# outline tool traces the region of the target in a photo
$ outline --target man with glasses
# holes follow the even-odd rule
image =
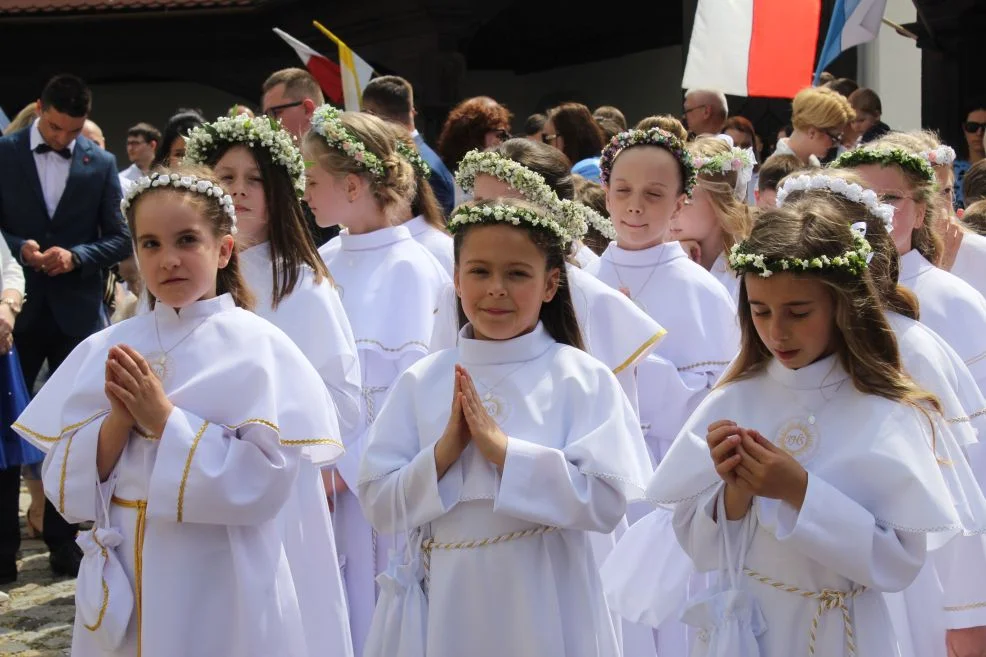
[[[127,133],[126,149],[131,166],[120,172],[121,183],[125,188],[149,172],[158,146],[161,140],[161,134],[159,130],[149,123],[141,122],[130,128]]]
[[[719,134],[728,116],[728,105],[724,92],[706,89],[694,89],[686,92],[683,104],[682,120],[690,132],[695,135],[710,134]]]
[[[311,118],[315,109],[325,103],[322,91],[314,77],[306,70],[298,68],[281,69],[269,76],[262,86],[262,110],[265,115],[280,121],[283,128],[293,135],[298,144],[310,128]],[[307,204],[302,203],[308,226],[316,245],[320,246],[339,233],[338,226],[323,228],[318,226]]]

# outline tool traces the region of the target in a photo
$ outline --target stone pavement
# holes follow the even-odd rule
[[[74,614],[75,580],[54,576],[49,568],[47,548],[41,539],[22,539],[20,558],[18,562],[19,580],[13,584],[1,586],[0,590],[9,595],[10,599],[0,603],[0,657],[63,657],[69,655]],[[21,489],[22,537],[24,537],[24,513],[30,499],[25,489]]]

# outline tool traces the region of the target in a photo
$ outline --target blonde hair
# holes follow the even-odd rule
[[[389,213],[395,212],[401,204],[413,203],[416,189],[416,178],[412,166],[397,152],[393,135],[384,120],[366,113],[341,112],[339,119],[350,135],[363,143],[367,150],[377,156],[383,165],[384,175],[378,178],[352,157],[339,149],[329,146],[323,137],[314,130],[309,131],[304,138],[305,151],[313,153],[319,166],[339,178],[351,174],[360,176],[367,182],[374,198],[382,211]]]
[[[194,207],[208,222],[212,227],[214,236],[220,238],[232,234],[233,221],[220,204],[217,199],[188,189],[170,186],[150,187],[135,197],[126,212],[126,218],[133,240],[137,241],[136,219],[137,209],[147,197],[164,194],[171,194],[180,202]],[[239,250],[235,243],[227,266],[218,270],[216,296],[229,293],[238,307],[253,311],[255,305],[255,297],[243,278],[240,270]],[[181,176],[194,176],[200,180],[206,180],[221,188],[221,184],[211,169],[203,166],[182,166],[175,169],[161,169],[160,174],[165,175],[176,173]],[[156,305],[156,299],[147,288],[151,309]]]
[[[448,233],[444,213],[431,186],[430,180],[412,165],[412,169],[415,177],[415,188],[410,198],[405,200],[410,206],[412,214],[422,216],[428,224],[442,232]],[[393,121],[387,120],[384,125],[396,145],[399,142],[412,152],[417,152],[417,148],[411,135],[404,126]]]
[[[727,252],[738,240],[742,240],[749,232],[752,224],[752,213],[750,207],[736,197],[735,189],[738,175],[737,170],[712,174],[699,172],[696,184],[706,191],[721,231],[724,247]],[[726,142],[715,137],[704,136],[686,144],[687,149],[693,157],[709,158],[730,152],[731,148]]]
[[[36,102],[33,102],[28,104],[23,108],[18,113],[11,121],[7,127],[3,130],[2,134],[7,135],[29,127],[38,115]]]
[[[835,353],[858,391],[913,406],[928,415],[928,406],[941,413],[941,405],[937,397],[917,386],[903,371],[896,336],[887,321],[869,269],[856,276],[834,268],[790,275],[818,280],[828,288],[834,303],[833,321]],[[765,211],[755,225],[746,243],[749,251],[764,255],[765,259],[837,257],[853,246],[853,234],[837,203],[807,200],[799,205]],[[764,370],[773,355],[760,339],[754,324],[746,288],[745,274],[741,283],[738,307],[742,336],[740,353],[718,385],[748,378]]]
[[[925,212],[922,224],[912,231],[912,247],[933,264],[939,263],[943,252],[943,240],[934,226],[941,213],[940,197],[937,193],[937,181],[925,179],[927,178],[912,170],[888,161],[884,166],[897,168],[905,179],[915,202],[925,204]],[[900,133],[889,133],[878,140],[867,145],[867,149],[877,150],[881,149],[900,148],[913,155],[920,157],[919,153],[928,149],[924,140],[932,133],[927,133],[922,137]],[[933,149],[941,143],[936,141]]]
[[[962,224],[968,229],[981,235],[986,236],[986,200],[979,200],[969,205],[965,210],[961,220]]]
[[[855,116],[855,112],[846,98],[834,90],[823,87],[810,87],[801,90],[795,97],[792,104],[792,124],[795,129],[803,131],[813,128],[821,130],[845,127]]]
[[[784,207],[789,207],[800,214],[816,210],[828,216],[841,216],[848,226],[858,222],[866,223],[866,238],[874,251],[868,267],[876,290],[887,309],[915,320],[919,319],[919,306],[917,297],[909,290],[898,284],[900,261],[893,239],[880,218],[874,215],[861,203],[856,203],[841,195],[825,189],[791,191],[784,200]],[[866,188],[866,183],[858,174],[850,170],[838,169],[827,169],[824,173],[825,177],[835,178]],[[802,171],[795,175],[805,175]]]
[[[647,131],[652,128],[657,127],[670,133],[676,137],[683,143],[688,140],[688,131],[679,119],[669,114],[655,115],[646,117],[638,122],[634,129]]]

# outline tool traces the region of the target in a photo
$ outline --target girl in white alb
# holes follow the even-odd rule
[[[928,551],[957,534],[983,532],[986,504],[960,446],[942,418],[940,401],[901,372],[897,345],[882,313],[867,266],[871,251],[864,222],[850,226],[832,204],[817,203],[765,212],[747,240],[732,250],[729,265],[743,274],[739,308],[743,339],[741,352],[720,384],[698,408],[655,473],[647,497],[674,510],[674,532],[699,569],[719,571],[719,585],[691,602],[681,617],[702,631],[692,654],[724,654],[725,644],[743,647],[742,655],[898,655],[897,640],[884,603],[883,592],[901,590],[915,581]]]
[[[602,153],[603,177],[610,213],[618,238],[589,270],[603,282],[619,290],[669,331],[655,352],[673,363],[689,395],[676,413],[665,406],[651,363],[644,361],[637,370],[642,422],[653,425],[647,437],[654,459],[659,462],[690,411],[696,407],[735,355],[739,344],[735,304],[724,287],[701,266],[691,261],[677,241],[668,241],[671,222],[676,213],[681,211],[695,184],[695,170],[689,153],[677,138],[657,127],[647,131],[633,130],[619,134]],[[677,422],[656,432],[660,416],[672,414]]]
[[[507,655],[619,656],[623,655],[603,596],[588,533],[612,531],[625,513],[627,501],[640,496],[640,481],[650,471],[638,421],[610,369],[581,350],[582,342],[565,282],[564,254],[569,239],[563,218],[523,201],[500,199],[460,205],[449,220],[456,242],[456,288],[465,323],[457,346],[414,363],[399,379],[370,432],[360,475],[359,494],[368,516],[379,531],[409,533],[409,561],[387,588],[393,592],[375,619],[366,656],[401,655],[496,657]],[[423,585],[427,590],[427,605],[421,603]],[[404,610],[403,619],[390,607]]]
[[[187,168],[173,173],[157,172],[136,182],[123,202],[141,272],[152,298],[153,310],[92,335],[71,353],[14,425],[23,436],[48,451],[43,470],[46,491],[61,513],[74,521],[93,520],[95,527],[78,538],[85,553],[77,586],[72,654],[78,657],[147,657],[206,654],[309,656],[281,529],[280,512],[294,491],[302,449],[324,451],[313,457],[329,463],[343,452],[331,398],[310,362],[280,330],[247,310],[253,302],[238,270],[233,202],[209,173]],[[338,626],[339,617],[324,620]]]
[[[360,373],[352,331],[329,274],[314,245],[298,199],[304,188],[304,161],[291,136],[273,120],[242,115],[221,118],[192,130],[186,141],[186,163],[209,165],[233,200],[238,219],[237,240],[243,277],[257,298],[256,313],[285,332],[312,363],[330,393],[343,436],[352,433],[360,422]],[[327,650],[340,655],[352,655],[348,617],[328,505],[318,460],[311,457],[318,453],[307,449],[300,465],[296,489],[281,515],[286,550],[303,617],[307,644],[312,655]]]
[[[333,518],[348,601],[355,654],[362,655],[377,593],[375,578],[387,568],[388,552],[395,544],[395,537],[377,536],[366,521],[354,491],[367,428],[371,426],[396,378],[408,367],[428,353],[436,313],[451,281],[440,264],[413,238],[405,226],[395,225],[398,211],[414,193],[414,174],[410,164],[397,153],[386,123],[370,114],[339,112],[327,104],[317,109],[304,144],[305,159],[316,163],[308,169],[305,198],[322,227],[337,222],[348,227],[319,250],[334,278],[353,332],[360,362],[365,424],[346,436],[347,453],[338,463],[330,487],[335,498]]]
[[[898,147],[877,142],[846,153],[839,157],[832,166],[854,170],[884,201],[895,207],[893,236],[900,258],[899,283],[914,292],[920,303],[921,321],[938,334],[958,353],[975,377],[981,391],[986,391],[986,299],[967,283],[936,266],[941,252],[941,242],[932,225],[937,216],[934,171],[923,158]]]
[[[671,220],[669,235],[671,239],[684,242],[683,248],[694,258],[693,250],[697,248],[699,263],[726,287],[734,301],[738,298],[739,279],[727,266],[726,258],[731,247],[749,232],[751,221],[750,209],[745,203],[747,186],[752,176],[755,159],[751,150],[735,148],[726,134],[717,137],[705,136],[688,143],[687,148],[692,157],[697,179],[691,198]]]
[[[850,223],[863,222],[867,225],[867,239],[874,251],[868,268],[887,313],[887,319],[897,338],[904,371],[920,386],[938,397],[951,432],[975,469],[975,454],[983,448],[978,437],[980,428],[986,428],[986,420],[981,412],[986,403],[969,370],[943,340],[915,319],[920,315],[916,297],[896,284],[899,259],[891,234],[895,210],[893,206],[879,203],[875,191],[864,189],[862,179],[851,171],[835,169],[823,173],[786,178],[778,189],[777,204],[802,212],[824,205]],[[888,594],[887,599],[897,631],[899,646],[903,657],[961,655],[986,649],[986,604],[986,544],[982,535],[957,538],[931,553],[932,557],[913,584],[900,594]],[[944,468],[952,468],[951,463],[939,463]]]

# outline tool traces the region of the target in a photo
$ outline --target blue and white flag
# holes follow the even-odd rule
[[[886,6],[886,0],[837,0],[824,44],[815,73],[814,84],[818,85],[821,74],[829,64],[837,58],[840,53],[850,48],[872,40],[877,37]]]

